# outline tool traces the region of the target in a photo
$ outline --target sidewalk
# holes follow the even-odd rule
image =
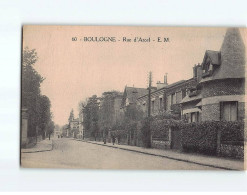
[[[37,143],[34,147],[25,149],[21,149],[21,152],[24,153],[31,153],[40,152],[51,151],[53,148],[53,141],[48,139],[44,139],[46,140],[43,140]]]
[[[91,141],[87,141],[76,139],[78,141],[89,142],[87,143],[95,144],[103,146],[108,147],[125,150],[135,152],[141,153],[149,155],[157,156],[175,160],[180,161],[206,166],[223,169],[226,170],[244,170],[244,161],[231,159],[222,158],[222,157],[209,156],[198,154],[190,154],[172,150],[165,150],[149,148],[144,148],[135,146],[123,145],[114,145],[111,143],[107,143],[105,144],[101,142]]]

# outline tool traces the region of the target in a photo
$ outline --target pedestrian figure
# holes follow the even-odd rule
[[[113,145],[115,144],[115,139],[114,135],[112,139]]]

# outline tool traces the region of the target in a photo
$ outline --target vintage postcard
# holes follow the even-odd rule
[[[21,95],[21,168],[62,168],[85,169],[166,170],[244,170],[244,148],[246,140],[245,127],[245,80],[247,28],[177,27],[89,26],[66,26],[24,25],[22,32]]]

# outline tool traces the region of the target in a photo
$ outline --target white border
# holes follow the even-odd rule
[[[19,137],[20,69],[21,27],[24,24],[95,25],[127,25],[166,26],[246,26],[247,23],[246,0],[234,0],[200,1],[188,0],[184,1],[174,0],[165,1],[157,0],[130,0],[120,1],[112,0],[98,1],[94,0],[86,1],[71,0],[67,1],[63,0],[24,0],[20,1],[16,0],[0,0],[0,60],[1,64],[0,79],[0,120],[1,124],[0,131],[0,190],[9,191],[104,191],[126,191],[130,190],[135,191],[235,191],[247,191],[247,177],[245,172],[222,172],[200,171],[114,171],[92,170],[77,170],[19,169]]]

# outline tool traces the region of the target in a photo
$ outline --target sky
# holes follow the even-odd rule
[[[124,91],[125,86],[141,87],[147,88],[148,72],[152,70],[153,78],[153,86],[156,86],[157,81],[163,82],[164,75],[168,72],[168,85],[177,81],[189,79],[194,75],[192,69],[194,65],[202,62],[206,50],[220,50],[221,45],[227,28],[189,27],[146,27],[108,26],[24,26],[23,31],[23,47],[27,47],[30,49],[36,49],[38,56],[38,60],[34,67],[45,79],[41,85],[41,93],[49,97],[51,104],[51,110],[53,114],[55,123],[59,125],[63,125],[67,123],[71,109],[73,109],[76,117],[78,117],[78,105],[80,101],[84,101],[89,97],[93,95],[101,96],[102,92],[114,90]],[[83,37],[115,37],[116,42],[85,42]],[[150,37],[150,42],[134,42],[135,37],[145,39]],[[131,42],[123,42],[123,36],[131,40]],[[169,42],[163,42],[164,38],[169,38]],[[77,41],[72,41],[72,37],[77,37]],[[162,42],[157,42],[159,36]]]

